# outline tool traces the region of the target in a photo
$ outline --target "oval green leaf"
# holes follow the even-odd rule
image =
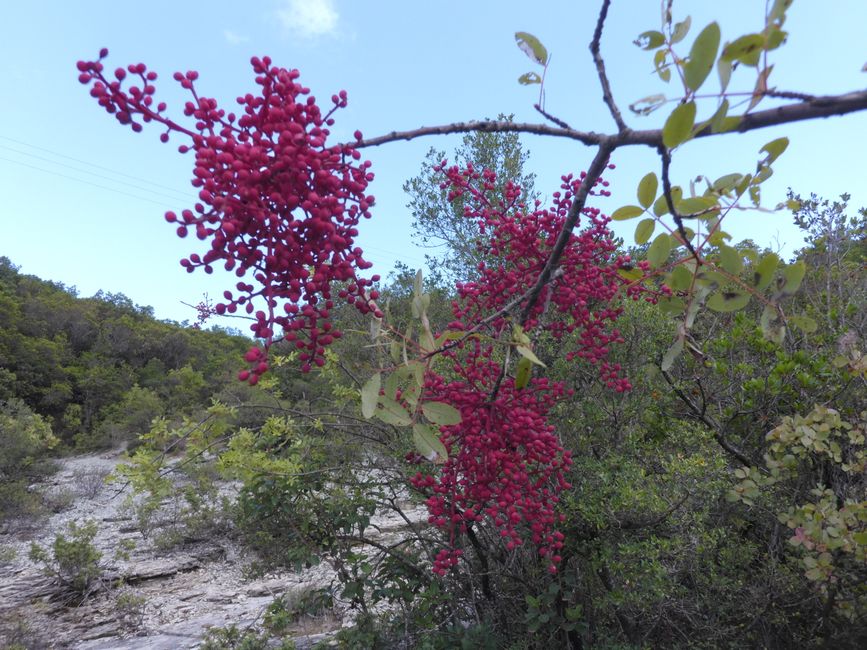
[[[720,42],[720,28],[716,22],[712,22],[702,30],[694,42],[683,71],[685,85],[694,92],[698,90],[709,75],[715,62]]]
[[[672,241],[670,236],[665,233],[660,233],[654,240],[647,252],[647,261],[655,268],[659,267],[667,260],[672,248]]]
[[[672,32],[671,43],[676,44],[685,38],[691,26],[691,16],[687,16],[682,22],[676,23]]]
[[[763,35],[759,34],[748,34],[740,37],[733,42],[728,44],[724,47],[721,55],[721,59],[727,61],[738,61],[748,66],[757,66],[759,61],[760,56],[765,44],[765,39]]]
[[[448,426],[460,423],[462,418],[459,411],[451,405],[441,402],[426,402],[422,404],[422,410],[426,418],[433,423],[442,426]]]
[[[419,423],[413,424],[413,441],[419,453],[428,460],[432,462],[445,461],[448,456],[447,452],[439,437],[439,432],[432,426]]]
[[[724,270],[734,275],[736,275],[740,273],[743,267],[743,260],[741,254],[733,247],[726,245],[720,245],[719,250],[720,264]]]
[[[636,244],[642,245],[648,242],[654,231],[656,221],[652,218],[647,218],[639,222],[636,228],[634,238]]]
[[[674,148],[691,138],[696,115],[696,106],[694,100],[680,105],[673,111],[664,124],[662,137],[664,145],[670,149]]]
[[[666,279],[666,283],[673,291],[683,291],[689,289],[693,282],[694,274],[682,264],[680,264],[673,269]]]
[[[640,205],[646,209],[652,205],[658,189],[658,180],[655,172],[650,172],[643,177],[638,185],[637,194],[637,198]]]
[[[381,373],[377,373],[367,380],[361,390],[361,407],[363,418],[370,419],[374,415],[378,401],[381,384]]]
[[[379,400],[380,407],[376,409],[375,415],[384,422],[397,426],[406,426],[411,424],[411,417],[405,408],[393,399],[382,395]]]
[[[797,262],[786,266],[782,271],[783,275],[784,283],[781,289],[782,295],[792,295],[797,292],[802,282],[806,272],[806,266],[805,261],[801,260]]]
[[[530,360],[531,362],[535,364],[543,367],[547,367],[535,354],[530,348],[522,345],[516,346],[516,351],[523,357]]]
[[[659,196],[653,205],[653,214],[658,217],[668,213],[669,211],[668,204],[664,194]],[[679,186],[672,186],[671,193],[672,202],[676,205],[681,200],[683,192],[682,188]]]
[[[658,31],[650,30],[642,33],[633,41],[635,45],[645,50],[652,50],[662,45],[665,41],[664,35]]]
[[[760,290],[764,289],[769,286],[779,263],[779,257],[774,253],[768,253],[760,260],[755,269],[753,279],[753,285]]]
[[[767,157],[764,162],[768,164],[772,163],[785,151],[789,144],[789,139],[786,137],[782,137],[769,142],[760,149],[760,152],[767,153]]]
[[[548,56],[547,50],[535,36],[526,32],[516,32],[515,37],[518,47],[533,61],[543,66],[547,64]]]
[[[644,209],[641,207],[633,205],[627,205],[619,208],[611,214],[611,219],[615,221],[622,221],[634,218],[644,213]]]
[[[528,384],[532,374],[532,362],[527,358],[522,357],[518,362],[516,369],[514,382],[516,389],[520,390],[526,387]]]
[[[541,84],[542,80],[541,76],[534,72],[529,72],[520,76],[518,80],[522,85]]]
[[[742,309],[749,303],[750,298],[750,294],[738,291],[721,291],[710,296],[707,302],[707,307],[715,311],[722,312],[730,312]]]

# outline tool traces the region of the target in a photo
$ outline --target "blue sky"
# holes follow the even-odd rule
[[[528,31],[539,37],[553,54],[546,85],[547,108],[577,129],[612,131],[587,49],[595,20],[596,2],[441,1],[428,3],[333,0],[268,0],[241,5],[231,1],[130,3],[104,0],[5,3],[0,22],[0,75],[5,99],[0,137],[0,251],[27,273],[77,286],[82,296],[102,290],[124,293],[137,303],[154,307],[158,317],[181,320],[195,316],[182,302],[196,303],[205,292],[217,297],[234,276],[184,274],[177,261],[197,249],[198,241],[178,239],[161,217],[166,210],[187,208],[195,196],[189,184],[192,159],[159,142],[157,129],[138,134],[120,127],[96,105],[76,79],[75,62],[110,48],[109,67],[142,61],[161,74],[157,96],[176,108],[185,98],[170,77],[175,70],[198,69],[200,91],[228,105],[253,87],[249,58],[269,54],[279,66],[300,69],[302,82],[324,99],[342,88],[349,92],[349,107],[339,113],[333,135],[346,140],[356,128],[368,136],[423,126],[514,113],[518,121],[540,121],[532,107],[538,91],[515,83],[533,64],[514,46],[514,31]],[[688,143],[675,153],[673,181],[686,184],[692,176],[751,171],[761,145],[784,134],[792,141],[763,192],[767,206],[783,199],[787,187],[831,197],[850,191],[854,208],[867,204],[864,157],[867,113]],[[773,56],[772,87],[818,94],[847,92],[867,87],[866,3],[861,0],[796,0],[788,18],[789,42]],[[386,274],[397,260],[419,267],[425,252],[413,246],[403,182],[417,173],[427,148],[453,149],[460,137],[439,137],[365,150],[377,177],[371,188],[378,201],[373,220],[365,222],[360,241],[377,272]],[[660,28],[657,0],[614,0],[603,45],[614,93],[621,106],[667,88],[653,76],[650,56],[630,43],[641,31]],[[711,20],[719,20],[724,41],[761,28],[765,1],[734,0],[725,4],[683,0],[674,4],[679,16],[692,15],[693,29],[685,45]],[[540,192],[554,192],[563,173],[581,171],[589,162],[593,152],[571,141],[525,137]],[[787,213],[746,212],[731,216],[730,232],[790,252],[801,244]],[[607,212],[633,200],[638,179],[659,164],[649,149],[616,152],[617,170],[608,175],[614,196],[596,204]],[[664,114],[626,118],[633,128],[656,128]],[[751,91],[752,81],[747,74],[734,78],[732,87]],[[629,238],[634,224],[618,232]]]

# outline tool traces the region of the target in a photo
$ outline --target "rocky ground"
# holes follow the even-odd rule
[[[61,461],[61,469],[41,488],[57,513],[35,525],[8,524],[0,529],[0,648],[18,642],[28,649],[67,648],[84,650],[196,648],[209,627],[223,627],[233,624],[242,628],[259,624],[268,605],[279,595],[288,599],[316,588],[330,588],[334,575],[327,562],[298,573],[273,573],[254,578],[249,577],[250,557],[226,534],[162,550],[144,536],[125,501],[129,491],[103,481],[121,460],[120,453],[69,458]],[[100,528],[92,543],[100,550],[101,587],[78,603],[58,581],[27,557],[32,541],[48,549],[57,534],[66,532],[69,522],[83,523],[94,520]],[[352,619],[338,601],[333,610],[303,619],[291,630],[299,649],[328,638]],[[379,521],[384,534],[404,523]],[[129,548],[128,557],[118,557],[118,549]],[[414,519],[423,517],[425,512],[413,511]]]

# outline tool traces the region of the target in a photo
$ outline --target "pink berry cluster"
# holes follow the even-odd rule
[[[430,523],[450,532],[451,546],[434,558],[434,572],[443,575],[458,563],[456,536],[485,521],[495,527],[507,552],[530,541],[553,574],[558,570],[564,535],[555,529],[560,520],[556,510],[560,492],[569,487],[564,475],[573,462],[546,418],[552,407],[569,393],[563,383],[536,376],[520,389],[512,377],[502,377],[502,347],[496,341],[511,340],[512,320],[524,307],[520,300],[536,282],[564,222],[581,179],[565,177],[551,209],[543,209],[538,202],[530,210],[519,204],[520,188],[507,184],[501,196],[494,197],[495,178],[492,172],[443,166],[444,184],[451,198],[465,197],[465,217],[476,220],[486,240],[479,245],[486,261],[480,263],[478,281],[458,285],[459,299],[453,305],[454,320],[449,328],[466,331],[485,321],[487,337],[471,337],[444,353],[452,362],[450,378],[431,372],[427,375],[426,396],[458,407],[463,418],[459,424],[441,428],[442,440],[450,455],[437,474],[418,472],[410,482],[426,495]],[[613,390],[624,391],[631,387],[621,375],[619,365],[607,363],[608,346],[623,339],[613,326],[620,312],[610,306],[622,283],[617,272],[620,263],[605,217],[593,208],[587,208],[588,226],[572,236],[560,261],[560,272],[546,288],[522,328],[530,336],[542,330],[566,346],[568,358],[582,357],[598,366],[602,378]],[[502,311],[517,300],[510,313]]]
[[[435,376],[430,378],[426,392],[435,399],[446,400],[461,411],[461,424],[443,428],[442,440],[450,454],[437,477],[419,472],[410,480],[414,487],[429,494],[426,501],[430,523],[450,532],[453,547],[456,533],[464,532],[476,522],[489,521],[497,528],[506,550],[511,551],[529,539],[554,568],[559,563],[563,537],[555,528],[559,520],[555,510],[560,491],[569,487],[563,473],[572,463],[568,450],[564,451],[546,418],[547,411],[563,393],[562,385],[539,377],[524,389],[516,389],[512,380],[504,382],[495,399],[489,402],[489,393],[499,371],[499,365],[490,358],[490,349],[477,343],[460,355],[455,355],[455,372],[462,379],[449,382]],[[454,553],[443,553],[435,559],[433,570],[442,575],[456,564]]]
[[[500,311],[507,305],[528,292],[541,274],[566,219],[573,197],[585,175],[562,177],[561,191],[553,193],[551,209],[542,208],[538,200],[531,210],[517,203],[521,195],[521,189],[507,183],[502,197],[491,197],[495,179],[492,172],[443,166],[439,167],[446,177],[444,185],[452,198],[465,196],[465,217],[476,221],[487,239],[479,245],[486,261],[479,263],[479,280],[457,285],[461,303],[454,304],[455,327],[463,329]],[[555,279],[542,289],[542,293],[523,325],[525,331],[541,329],[563,343],[566,359],[583,358],[599,367],[601,375],[609,387],[621,393],[631,388],[628,380],[620,376],[620,365],[606,362],[609,344],[623,342],[620,332],[612,326],[622,310],[612,306],[623,283],[617,272],[622,261],[616,257],[616,245],[607,226],[610,220],[596,208],[587,207],[582,210],[588,221],[587,226],[572,235],[561,257]],[[500,331],[508,325],[507,314],[491,322],[493,331]],[[600,178],[593,193],[608,195],[607,182]]]
[[[182,111],[191,126],[185,127],[165,115],[165,103],[154,104],[156,74],[140,63],[115,70],[110,81],[102,61],[109,52],[103,48],[97,61],[79,61],[79,81],[90,86],[90,94],[121,123],[141,132],[143,123],[156,122],[166,127],[160,138],[165,142],[173,131],[190,140],[178,150],[195,154],[192,184],[197,188],[199,201],[190,209],[165,213],[166,220],[177,225],[177,235],[185,237],[191,231],[211,247],[202,254],[194,253],[180,262],[190,273],[199,267],[210,274],[218,263],[240,279],[212,309],[217,314],[234,314],[240,309],[255,320],[250,329],[264,344],[264,349],[253,348],[246,357],[251,367],[238,375],[253,384],[268,370],[267,349],[277,340],[287,340],[297,347],[303,371],[324,363],[324,348],[342,335],[331,322],[334,283],[340,283],[338,297],[354,305],[363,313],[376,312],[374,283],[380,278],[359,278],[357,271],[371,267],[354,243],[360,218],[368,218],[375,198],[365,193],[373,175],[352,145],[326,145],[335,110],[347,106],[345,90],[331,97],[332,108],[324,114],[307,88],[298,83],[299,72],[272,66],[269,57],[251,59],[259,92],[238,97],[239,113],[223,111],[214,99],[199,96],[195,87],[197,72],[175,73],[174,78],[192,95]]]

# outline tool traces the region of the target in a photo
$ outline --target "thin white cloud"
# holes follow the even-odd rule
[[[237,45],[245,43],[249,41],[249,37],[238,34],[230,30],[226,29],[224,32],[224,36],[227,42],[231,45]]]
[[[296,35],[306,38],[312,38],[336,33],[339,15],[335,8],[333,0],[281,0],[282,8],[277,10],[276,15],[286,29]]]

